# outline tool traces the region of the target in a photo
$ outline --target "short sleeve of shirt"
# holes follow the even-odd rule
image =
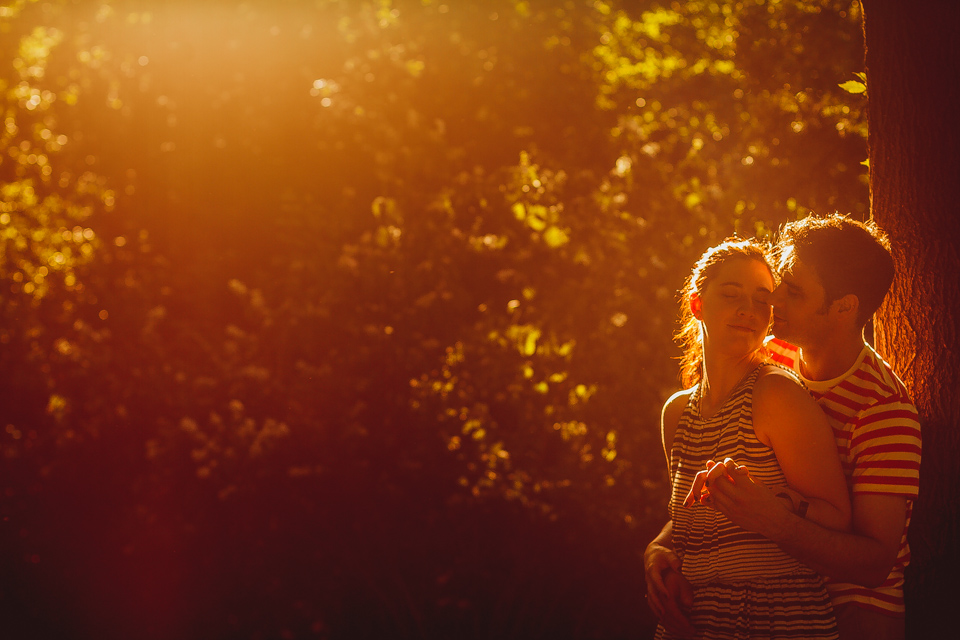
[[[921,453],[921,436],[916,408],[908,398],[893,396],[866,407],[857,415],[850,443],[850,454],[853,464],[853,492],[863,494],[882,494],[903,496],[912,500],[916,498],[919,486],[919,472]]]

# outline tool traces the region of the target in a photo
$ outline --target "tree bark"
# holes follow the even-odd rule
[[[960,519],[953,491],[960,487],[960,359],[957,306],[960,299],[960,133],[958,129],[960,38],[960,4],[953,0],[931,0],[916,3],[899,0],[863,0],[868,98],[871,216],[889,233],[898,270],[891,291],[877,315],[875,333],[877,346],[905,382],[917,406],[922,427],[923,447],[919,494],[909,534],[912,554],[906,585],[908,638],[927,638],[957,626],[957,596],[960,592]]]

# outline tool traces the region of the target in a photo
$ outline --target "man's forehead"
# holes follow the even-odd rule
[[[823,286],[817,270],[811,265],[798,257],[794,247],[790,246],[785,249],[782,253],[779,262],[779,272],[781,279],[788,278],[793,285],[806,287],[821,287]]]

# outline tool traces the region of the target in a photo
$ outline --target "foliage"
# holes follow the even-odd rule
[[[677,288],[699,252],[730,233],[765,234],[785,220],[812,210],[865,211],[863,98],[840,88],[861,65],[857,4],[830,1],[638,3],[524,0],[445,4],[437,1],[164,3],[116,0],[109,3],[16,3],[0,11],[4,50],[3,211],[2,296],[5,400],[4,540],[20,554],[5,562],[25,595],[0,597],[9,612],[32,598],[69,611],[52,630],[73,635],[187,637],[632,635],[652,622],[643,608],[639,550],[662,523],[667,488],[657,425],[660,404],[676,386],[673,331]],[[84,576],[85,589],[38,597],[64,574]],[[20,612],[25,628],[38,624],[44,604]],[[121,603],[124,614],[109,615],[97,592]]]

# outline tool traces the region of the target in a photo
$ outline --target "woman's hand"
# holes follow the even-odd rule
[[[725,464],[719,464],[712,460],[706,462],[706,469],[697,473],[695,477],[690,490],[684,500],[683,507],[689,507],[696,503],[706,504],[710,504],[710,482],[722,478],[733,481]],[[725,460],[733,462],[729,457]]]
[[[710,484],[709,505],[722,513],[735,524],[747,530],[752,531],[773,539],[778,538],[778,532],[788,525],[793,503],[790,498],[785,499],[777,496],[773,490],[751,475],[746,467],[738,464],[728,457],[724,462],[713,466]]]

